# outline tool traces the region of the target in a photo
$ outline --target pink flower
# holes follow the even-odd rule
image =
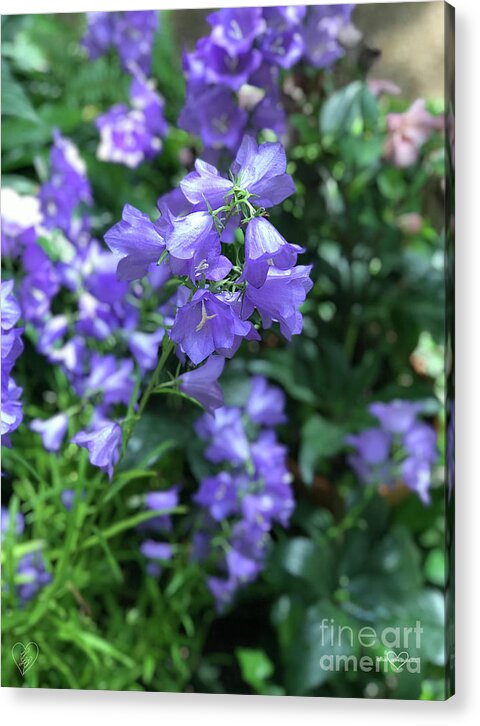
[[[434,116],[427,111],[424,99],[417,99],[404,114],[392,113],[387,116],[387,122],[389,134],[385,147],[384,156],[393,165],[404,168],[413,164],[417,161],[420,148],[429,138],[434,131],[443,129],[443,118]]]

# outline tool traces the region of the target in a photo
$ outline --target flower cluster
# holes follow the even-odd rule
[[[46,451],[57,451],[66,437],[70,415],[90,423],[86,430],[78,432],[74,438],[75,443],[88,449],[91,462],[111,475],[119,456],[123,430],[115,419],[117,408],[128,406],[135,387],[134,370],[135,361],[143,374],[155,366],[163,332],[156,326],[147,331],[140,328],[140,308],[145,286],[152,288],[149,280],[133,288],[128,283],[117,280],[115,259],[89,234],[89,225],[78,202],[86,197],[77,190],[90,190],[82,162],[74,145],[56,133],[53,147],[51,179],[41,187],[39,195],[43,203],[45,186],[51,189],[56,211],[45,206],[43,215],[36,209],[24,226],[16,222],[18,209],[33,208],[32,199],[8,195],[3,221],[7,233],[3,247],[7,256],[20,258],[23,276],[19,289],[19,300],[23,319],[32,324],[33,342],[37,351],[65,375],[80,402],[70,410],[57,413],[46,419],[35,419],[30,422],[31,429],[40,434]],[[4,416],[17,417],[10,431],[21,421],[21,407],[17,399],[18,390],[13,383],[7,388],[8,364],[3,367],[5,374],[5,394],[9,394],[9,402],[5,401]],[[10,362],[21,346],[16,330],[4,334],[4,342],[14,337],[17,342],[8,349],[4,343],[3,349]],[[54,311],[53,301],[60,295],[67,295],[73,304],[68,314]],[[2,327],[6,332],[11,306],[6,287],[14,283],[5,283],[6,302],[2,309]],[[63,206],[63,185],[51,182],[63,173],[63,181],[70,184],[71,201]],[[81,239],[76,233],[79,228],[84,230]]]
[[[76,214],[82,204],[91,204],[91,188],[86,175],[86,167],[78,152],[77,148],[71,141],[55,131],[50,156],[51,173],[49,179],[41,187],[39,194],[43,216],[43,224],[45,228],[61,230],[72,242],[81,245],[90,228],[89,217],[85,214]]]
[[[99,12],[87,12],[87,27],[82,43],[90,58],[95,59],[106,53],[113,47],[117,50],[124,68],[128,69],[133,62],[148,75],[151,70],[151,56],[155,35],[159,26],[159,16],[158,11]]]
[[[42,553],[39,549],[26,554],[19,560],[16,572],[16,580],[18,580],[17,590],[17,594],[22,604],[24,604],[33,598],[39,591],[43,587],[52,581],[52,576],[46,569]],[[1,533],[2,543],[10,527],[10,517],[9,512],[6,508],[2,506],[1,511]],[[14,525],[15,528],[14,535],[18,536],[23,533],[25,526],[24,516],[18,512],[16,518]]]
[[[21,316],[21,310],[13,294],[14,281],[10,280],[1,282],[1,334],[2,338],[1,355],[1,426],[2,445],[10,446],[9,434],[19,427],[23,417],[22,405],[20,400],[22,389],[17,386],[11,375],[15,362],[23,350],[23,344],[21,339],[22,329],[16,326]]]
[[[302,331],[303,320],[299,309],[312,285],[309,275],[311,267],[296,265],[298,255],[304,249],[286,241],[266,217],[266,209],[278,204],[294,192],[294,182],[286,172],[286,153],[280,143],[266,143],[258,146],[252,137],[245,136],[227,178],[222,176],[216,168],[198,159],[194,171],[186,176],[176,191],[159,200],[161,217],[155,222],[131,206],[124,207],[123,220],[106,233],[105,240],[119,260],[117,273],[120,280],[143,278],[156,264],[167,265],[170,274],[182,278],[184,284],[176,291],[176,307],[169,335],[179,351],[196,366],[214,353],[228,358],[234,355],[242,340],[260,339],[250,318],[257,312],[265,329],[277,320],[283,335],[289,339]]]
[[[347,437],[346,442],[355,449],[356,453],[349,456],[350,465],[364,483],[376,483],[391,486],[400,480],[416,493],[424,504],[428,504],[430,500],[431,469],[438,457],[436,432],[433,427],[418,418],[423,406],[417,403],[399,400],[394,400],[388,403],[377,402],[370,405],[369,412],[376,417],[380,425]]]
[[[412,165],[417,161],[421,148],[428,140],[435,131],[441,131],[444,127],[443,116],[434,116],[427,111],[425,101],[418,98],[405,113],[390,113],[387,117],[388,137],[385,145],[384,154],[386,160],[398,167],[404,168]]]
[[[164,100],[156,91],[153,81],[147,79],[141,70],[136,67],[131,69],[133,74],[130,92],[130,107],[124,104],[117,104],[96,119],[96,124],[100,134],[100,144],[97,151],[97,156],[100,160],[121,163],[131,168],[137,167],[144,159],[151,159],[160,153],[162,146],[162,137],[166,134],[167,126],[164,116]]]
[[[185,106],[179,118],[180,126],[201,138],[209,159],[214,160],[218,150],[224,148],[234,155],[245,132],[255,133],[267,129],[279,136],[285,132],[285,114],[281,103],[280,76],[281,69],[290,69],[302,58],[316,68],[328,68],[345,53],[341,35],[349,28],[353,5],[323,5],[314,7],[299,6],[223,9],[211,14],[207,19],[211,27],[210,35],[199,40],[194,52],[185,54],[184,70],[187,81],[187,94]]]
[[[255,580],[263,568],[272,528],[276,522],[287,527],[294,505],[290,474],[286,466],[286,448],[278,442],[274,427],[286,421],[284,410],[284,394],[279,388],[269,385],[265,378],[256,375],[251,381],[249,396],[244,407],[223,407],[216,410],[214,415],[204,413],[195,426],[199,437],[208,443],[204,457],[217,468],[216,472],[202,480],[193,500],[202,508],[201,525],[194,535],[192,556],[196,559],[209,559],[215,569],[215,575],[208,579],[208,585],[220,610],[230,603],[237,589],[244,584]]]

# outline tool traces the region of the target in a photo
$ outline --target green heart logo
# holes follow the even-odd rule
[[[12,656],[14,661],[22,676],[24,676],[29,669],[33,666],[39,655],[39,648],[36,642],[30,641],[25,645],[20,642],[15,643],[12,649]]]

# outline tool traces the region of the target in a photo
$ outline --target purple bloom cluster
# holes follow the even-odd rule
[[[287,527],[294,505],[290,474],[286,465],[286,448],[278,442],[274,429],[275,424],[285,421],[284,408],[285,398],[282,390],[268,384],[262,376],[252,378],[249,396],[244,407],[225,407],[217,409],[214,415],[204,414],[196,423],[196,432],[207,444],[205,458],[218,467],[216,473],[203,479],[193,500],[202,508],[201,528],[196,532],[192,556],[197,559],[211,557],[217,574],[209,578],[208,585],[220,610],[230,603],[237,589],[244,584],[255,580],[263,568],[272,528],[276,522]]]
[[[348,436],[345,441],[355,449],[356,453],[349,456],[349,463],[363,482],[392,485],[400,480],[416,493],[424,504],[428,504],[430,500],[431,469],[438,457],[436,431],[418,417],[422,410],[421,404],[400,400],[394,400],[388,403],[377,402],[370,404],[369,411],[379,422],[379,427],[366,429],[358,434]]]
[[[160,153],[162,146],[162,137],[166,135],[167,126],[164,116],[164,100],[156,91],[153,82],[146,77],[140,69],[132,68],[133,77],[130,92],[130,106],[123,104],[116,104],[105,113],[97,118],[96,124],[100,134],[100,144],[97,151],[97,156],[100,160],[120,163],[132,168],[136,167],[146,159],[151,159]]]
[[[11,375],[16,360],[22,352],[24,346],[21,339],[22,329],[16,326],[21,316],[21,310],[13,294],[14,281],[10,280],[1,282],[1,399],[1,433],[3,445],[10,446],[10,433],[18,428],[23,418],[22,404],[20,400],[22,389],[17,386]]]
[[[151,56],[155,35],[159,26],[159,11],[152,11],[100,12],[87,12],[87,27],[82,43],[90,58],[95,59],[106,53],[113,47],[117,50],[123,67],[128,70],[133,62],[148,75],[151,70]]]
[[[176,292],[173,320],[169,334],[179,353],[187,356],[195,366],[215,353],[228,358],[234,355],[242,340],[260,339],[251,319],[257,312],[264,327],[269,328],[275,320],[286,339],[301,332],[303,323],[300,307],[312,285],[309,275],[311,267],[296,265],[298,254],[304,250],[296,244],[288,243],[266,218],[266,209],[278,204],[293,193],[295,188],[292,178],[286,172],[286,155],[281,143],[265,143],[259,146],[252,137],[245,136],[227,178],[222,176],[216,168],[198,159],[194,171],[186,176],[178,189],[159,200],[160,218],[154,222],[133,207],[125,206],[122,220],[106,233],[105,240],[118,259],[117,277],[124,281],[143,277],[157,264],[166,265],[171,275],[183,278],[184,285]]]
[[[90,424],[73,438],[74,442],[88,450],[91,463],[111,475],[120,455],[122,429],[115,419],[118,408],[127,406],[134,390],[134,369],[136,361],[141,374],[155,367],[163,330],[140,330],[140,307],[145,288],[152,289],[149,280],[133,285],[117,279],[115,258],[90,235],[88,220],[78,202],[90,199],[90,186],[84,174],[84,166],[74,145],[56,133],[52,153],[52,177],[39,191],[44,216],[31,203],[31,199],[8,195],[3,223],[6,230],[4,250],[9,257],[19,257],[23,275],[19,287],[19,300],[22,317],[34,327],[33,342],[38,352],[64,374],[81,403],[72,410],[59,412],[47,419],[33,419],[30,428],[41,435],[45,450],[58,451],[67,433],[70,415],[74,413]],[[3,369],[2,386],[3,430],[7,433],[19,425],[22,416],[18,390],[9,375],[15,358],[21,350],[20,332],[13,327],[21,312],[10,294],[13,282],[2,285],[2,328],[3,336],[2,349]],[[67,295],[70,301],[69,314],[54,312],[53,303],[57,297]],[[55,211],[45,203],[44,191],[46,186],[56,193]],[[19,209],[31,210],[24,224],[18,221]],[[74,233],[78,229],[83,229],[82,239]],[[64,203],[64,191],[72,197]]]
[[[81,204],[91,204],[91,188],[87,178],[85,164],[80,156],[77,147],[70,141],[55,130],[53,143],[50,156],[51,168],[50,177],[41,187],[39,194],[43,216],[43,223],[46,229],[60,229],[72,243],[81,245],[88,235],[90,226],[88,216],[84,214],[76,216],[75,213]]]
[[[43,556],[40,549],[26,554],[19,561],[16,572],[16,578],[19,583],[17,587],[17,594],[22,603],[25,604],[35,596],[41,588],[48,584],[52,579],[51,574],[46,570]],[[10,525],[10,515],[8,509],[2,506],[1,511],[1,534],[2,542],[7,533]],[[21,535],[24,531],[25,525],[24,517],[21,513],[17,513],[15,524],[15,536]]]
[[[328,68],[345,53],[340,37],[350,25],[350,18],[354,5],[323,5],[310,7],[305,6],[223,9],[211,14],[207,19],[211,27],[210,35],[199,40],[194,51],[185,55],[184,70],[187,80],[187,95],[185,105],[179,119],[180,126],[201,138],[209,159],[214,160],[219,149],[225,148],[234,155],[242,137],[246,131],[254,133],[269,129],[279,136],[285,132],[285,114],[281,103],[280,80],[281,70],[290,69],[303,57],[316,68]]]

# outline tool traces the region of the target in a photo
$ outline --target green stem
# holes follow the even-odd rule
[[[162,347],[162,353],[154,372],[147,387],[142,396],[139,406],[137,416],[136,415],[137,420],[141,417],[145,408],[154,389],[158,383],[159,376],[173,348],[173,343],[167,335],[164,336]]]

